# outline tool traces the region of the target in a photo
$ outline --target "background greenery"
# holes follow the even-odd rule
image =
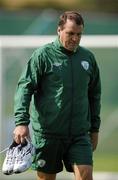
[[[92,11],[110,12],[113,13],[113,12],[117,13],[118,11],[118,4],[117,0],[83,0],[64,0],[66,1],[60,0],[26,0],[0,0],[0,5],[3,9],[4,8],[11,10],[18,10],[22,8],[33,9],[42,9],[47,8],[62,9],[66,10],[69,9],[74,9],[78,10],[79,8],[85,11],[87,10]]]
[[[28,9],[27,11],[23,9],[22,10],[16,11],[1,10],[0,13],[0,34],[3,35],[52,35],[56,34],[56,30],[59,16],[64,11],[60,10],[50,9],[41,10],[43,9],[35,10]],[[84,11],[78,9],[78,12],[80,12],[84,18],[85,24],[84,34],[118,34],[118,16],[117,14],[100,12]]]

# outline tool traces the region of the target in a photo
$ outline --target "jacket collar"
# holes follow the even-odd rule
[[[56,47],[58,49],[64,53],[68,55],[71,55],[77,52],[78,48],[78,46],[74,51],[70,51],[65,48],[64,47],[60,41],[58,36],[54,42],[54,44]]]

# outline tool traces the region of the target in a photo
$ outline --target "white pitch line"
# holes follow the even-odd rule
[[[24,180],[28,179],[29,180],[36,180],[36,172],[34,171],[26,171],[26,172],[19,174],[15,175],[15,174],[8,176],[1,174],[1,171],[0,174],[0,180],[22,180],[20,179]],[[93,173],[94,179],[95,180],[118,180],[118,173],[106,172],[95,172]],[[59,173],[58,172],[56,180],[74,180],[74,176],[73,173],[63,172]]]

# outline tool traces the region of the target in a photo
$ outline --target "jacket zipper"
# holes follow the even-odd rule
[[[72,136],[71,131],[72,120],[73,114],[73,96],[74,92],[72,91],[74,91],[73,86],[74,81],[73,83],[74,80],[73,75],[73,64],[71,56],[69,58],[70,62],[71,76],[71,82],[72,86],[71,91],[71,107],[70,118],[69,131],[69,137],[71,137]]]

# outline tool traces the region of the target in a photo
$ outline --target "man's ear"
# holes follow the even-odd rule
[[[57,32],[58,35],[60,35],[60,27],[58,27]]]

